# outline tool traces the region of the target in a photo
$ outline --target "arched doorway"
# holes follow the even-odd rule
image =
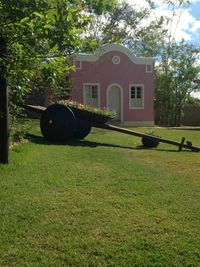
[[[114,120],[121,121],[123,120],[122,111],[123,102],[122,101],[123,96],[122,93],[123,92],[121,86],[117,84],[111,84],[107,89],[107,106],[108,110],[116,112],[116,116]]]

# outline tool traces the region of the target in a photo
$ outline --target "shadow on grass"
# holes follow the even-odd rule
[[[200,131],[200,127],[198,126],[191,127],[193,126],[189,127],[190,126],[186,127],[168,127],[168,129],[173,130],[182,130],[186,131],[184,130],[193,131]]]
[[[160,147],[154,148],[149,148],[142,145],[140,145],[136,147],[126,146],[111,144],[99,142],[90,141],[86,140],[82,139],[84,140],[73,139],[66,142],[61,142],[49,141],[43,137],[38,135],[30,134],[28,134],[26,138],[31,142],[34,143],[38,144],[51,145],[63,145],[74,146],[89,147],[94,148],[99,146],[104,147],[120,148],[124,149],[139,150],[153,150],[161,152],[178,152],[178,150],[176,149],[169,149],[171,150],[166,149],[158,148]],[[188,150],[182,150],[182,152],[191,152]]]
[[[31,142],[34,143],[38,144],[51,145],[63,145],[74,146],[89,147],[94,148],[98,146],[107,147],[119,148],[130,149],[137,149],[129,146],[124,146],[112,144],[97,142],[90,141],[86,140],[82,139],[84,140],[73,139],[65,142],[61,142],[49,141],[43,137],[41,136],[30,134],[28,134],[26,138]]]

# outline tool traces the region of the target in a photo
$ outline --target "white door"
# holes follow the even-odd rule
[[[119,86],[115,85],[114,85],[108,88],[108,98],[107,100],[108,108],[111,112],[112,111],[116,112],[116,116],[114,120],[120,120],[121,122],[121,91]]]

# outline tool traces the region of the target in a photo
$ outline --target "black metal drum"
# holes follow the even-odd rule
[[[74,137],[74,133],[76,132],[76,119],[74,115],[74,114],[70,108],[60,104],[53,104],[48,107],[43,113],[40,120],[40,125],[41,131],[44,137],[49,140],[54,141],[67,141],[72,138]]]
[[[76,130],[74,134],[74,138],[78,139],[82,139],[87,136],[90,132],[92,127],[91,128],[91,123],[88,121],[82,120],[78,118],[76,118]]]

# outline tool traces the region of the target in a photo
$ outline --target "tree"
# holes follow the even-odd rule
[[[194,90],[199,90],[200,86],[194,82],[199,76],[200,70],[198,62],[199,58],[199,49],[196,45],[187,43],[183,39],[180,43],[176,41],[176,30],[182,14],[182,10],[189,5],[189,1],[165,1],[170,7],[172,11],[172,16],[165,21],[170,25],[174,24],[174,19],[176,19],[176,26],[174,31],[170,26],[167,31],[163,31],[163,35],[159,42],[159,52],[156,57],[157,61],[155,86],[156,108],[156,122],[162,125],[173,126],[180,126],[184,108],[187,102],[190,97],[190,93]],[[164,28],[168,28],[163,23]]]
[[[84,30],[90,19],[92,13],[96,13],[100,14],[112,9],[115,0],[47,0],[35,0],[31,1],[27,0],[0,0],[0,25],[1,29],[0,40],[0,51],[4,45],[7,49],[7,56],[0,57],[0,68],[1,90],[5,90],[3,102],[7,103],[7,89],[4,77],[7,78],[10,91],[10,110],[13,115],[17,114],[19,104],[24,98],[26,94],[34,88],[37,81],[40,80],[40,84],[46,83],[46,86],[58,86],[63,80],[63,74],[71,68],[67,60],[67,56],[78,51],[81,44],[80,39],[80,33]],[[1,126],[0,145],[4,155],[1,162],[8,163],[8,109],[0,105],[0,113],[3,118],[1,121]]]
[[[156,101],[157,119],[157,123],[163,125],[176,126],[180,126],[183,113],[183,109],[187,103],[190,93],[196,89],[200,89],[200,86],[194,81],[197,79],[200,72],[200,66],[198,65],[199,51],[194,45],[189,45],[183,41],[179,43],[173,43],[169,46],[166,47],[162,54],[162,59],[157,67],[156,72]]]
[[[62,75],[71,69],[71,66],[67,59],[68,55],[75,53],[80,50],[81,43],[80,39],[80,35],[85,29],[91,18],[91,14],[95,13],[100,14],[112,9],[113,5],[115,4],[115,0],[105,0],[101,1],[95,0],[47,0],[36,0],[32,1],[26,0],[0,0],[0,14],[1,37],[6,40],[8,48],[7,57],[0,60],[0,65],[6,67],[7,71],[6,76],[9,82],[10,92],[11,107],[16,107],[28,92],[34,88],[38,77],[46,82],[46,86],[54,86],[59,83]]]
[[[135,48],[137,44],[141,45],[142,36],[148,36],[149,39],[157,41],[153,38],[152,33],[159,39],[158,31],[154,31],[160,27],[161,22],[162,24],[162,20],[154,21],[147,25],[145,25],[145,21],[149,18],[151,12],[154,6],[151,2],[148,7],[144,8],[139,8],[136,6],[131,5],[125,1],[118,3],[113,9],[112,11],[107,14],[103,14],[100,16],[93,16],[91,21],[88,26],[87,30],[87,34],[84,33],[83,38],[83,50],[89,52],[94,51],[103,44],[112,43],[124,44],[130,48]],[[140,50],[135,50],[136,53]]]

